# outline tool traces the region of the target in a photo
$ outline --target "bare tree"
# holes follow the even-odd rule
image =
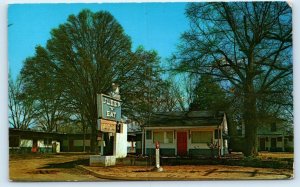
[[[25,95],[22,92],[22,82],[19,78],[14,82],[10,75],[9,77],[9,84],[8,93],[9,99],[8,103],[9,113],[9,123],[11,127],[18,129],[27,129],[31,127],[32,124],[33,126],[35,112],[33,107],[33,103],[29,102],[26,102],[26,100],[24,100]]]
[[[286,92],[291,92],[291,87],[284,86],[284,79],[288,80],[288,85],[291,85],[292,67],[292,18],[291,9],[287,3],[283,2],[231,2],[229,3],[219,2],[217,3],[192,3],[188,5],[186,13],[191,25],[190,30],[186,32],[182,35],[182,42],[179,48],[179,53],[174,56],[175,61],[178,62],[177,70],[198,74],[207,74],[215,77],[232,88],[235,97],[241,97],[242,101],[241,112],[245,123],[246,141],[244,153],[247,156],[256,154],[257,140],[256,135],[258,123],[258,102],[262,101],[266,104],[266,98],[274,98],[273,103],[279,101],[274,95],[282,94]],[[287,89],[282,90],[283,87]]]
[[[154,112],[164,112],[179,111],[183,111],[185,110],[185,106],[184,99],[182,92],[180,89],[180,85],[176,84],[175,84],[174,80],[172,80],[169,76],[169,79],[163,82],[161,82],[161,85],[157,91],[156,89],[157,97],[153,98],[154,99],[154,103],[155,109],[154,107]]]

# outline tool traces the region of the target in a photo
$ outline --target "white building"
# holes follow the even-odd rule
[[[259,126],[257,131],[258,145],[258,151],[283,152],[282,151],[288,152],[292,152],[294,147],[293,136],[292,132],[289,131],[289,129],[286,124],[285,121],[277,119],[269,123],[265,124]]]
[[[144,142],[143,147],[144,154],[149,155],[153,155],[155,151],[155,143],[160,142],[160,151],[161,155],[172,156],[221,156],[228,153],[228,143],[226,137],[228,132],[226,116],[224,112],[196,111],[191,111],[189,112],[178,112],[158,113],[152,116],[150,121],[143,126],[143,138]]]

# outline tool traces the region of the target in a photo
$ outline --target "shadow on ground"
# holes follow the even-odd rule
[[[89,159],[80,159],[76,160],[67,162],[57,163],[51,163],[46,165],[46,166],[38,168],[38,169],[42,169],[57,168],[64,168],[66,169],[71,168],[75,168],[77,164],[78,165],[82,165],[87,166],[89,165]]]

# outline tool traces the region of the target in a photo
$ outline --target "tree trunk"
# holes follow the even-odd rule
[[[97,147],[97,144],[96,146],[97,140],[97,130],[96,125],[92,123],[91,125],[90,123],[91,129],[91,138],[90,136],[91,142],[91,151],[92,153],[96,153],[97,155],[97,149],[96,151]]]
[[[245,139],[245,145],[244,150],[243,152],[245,156],[257,156],[257,125],[256,125],[254,120],[247,120],[247,123],[245,118],[245,132],[246,130]]]
[[[86,150],[85,139],[86,141],[86,128],[84,124],[83,131],[83,152],[87,151]]]
[[[257,154],[257,126],[256,103],[256,98],[254,90],[253,82],[251,81],[246,87],[245,91],[244,106],[244,112],[245,132],[245,141],[244,150],[243,152],[245,156],[256,156]]]
[[[91,152],[97,154],[99,153],[97,138],[98,133],[97,126],[97,121],[93,120],[91,124],[90,123],[91,129]]]
[[[225,111],[226,113],[228,125],[228,133],[229,137],[236,137],[237,135],[237,126],[235,122],[234,124],[233,117],[230,112],[231,111]]]

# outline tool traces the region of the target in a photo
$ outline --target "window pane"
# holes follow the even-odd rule
[[[192,131],[192,143],[210,143],[212,138],[212,132],[210,131]]]
[[[173,143],[173,131],[168,131],[170,132],[166,132],[166,142],[164,143]]]
[[[151,130],[147,130],[146,133],[146,139],[152,139],[151,134],[152,136]]]
[[[153,132],[153,143],[157,142],[158,141],[160,143],[164,143],[164,132]]]

